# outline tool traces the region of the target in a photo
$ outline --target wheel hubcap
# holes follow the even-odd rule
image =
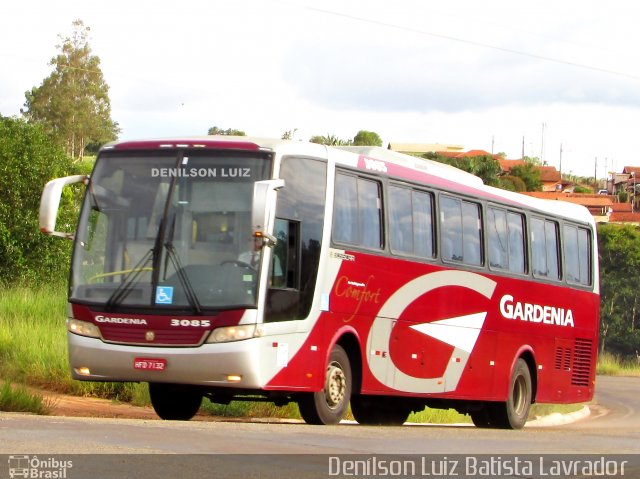
[[[526,390],[527,390],[525,381],[523,377],[519,376],[516,380],[514,384],[513,393],[512,398],[514,411],[520,416],[524,414],[524,412],[526,401]]]
[[[327,376],[325,387],[325,393],[327,404],[332,410],[339,406],[345,397],[346,387],[346,377],[340,365],[336,363],[332,363],[328,365]]]

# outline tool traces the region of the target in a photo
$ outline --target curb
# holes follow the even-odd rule
[[[585,405],[582,409],[574,412],[565,414],[557,413],[553,413],[547,416],[537,417],[533,420],[527,422],[525,427],[546,427],[564,425],[572,423],[581,420],[590,416],[591,412],[589,406]]]

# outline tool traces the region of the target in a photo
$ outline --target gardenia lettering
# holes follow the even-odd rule
[[[553,306],[543,306],[524,302],[514,301],[514,296],[508,295],[504,295],[500,301],[500,311],[503,317],[507,319],[518,319],[536,323],[551,324],[574,327],[574,323],[573,314],[571,309],[558,308]]]
[[[95,317],[95,321],[101,323],[124,324],[147,325],[147,321],[145,319],[137,318],[108,317],[107,316],[97,315]]]

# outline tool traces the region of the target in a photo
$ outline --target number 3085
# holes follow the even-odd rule
[[[211,325],[210,320],[186,319],[171,319],[171,327],[208,327]]]

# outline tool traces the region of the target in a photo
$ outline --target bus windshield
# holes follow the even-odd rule
[[[264,154],[172,150],[148,152],[128,152],[108,151],[101,154],[92,174],[79,222],[72,265],[70,299],[85,303],[105,305],[108,309],[127,307],[182,309],[199,313],[204,309],[223,309],[256,306],[256,280],[261,251],[254,247],[251,214],[254,182],[270,178],[271,160]]]

